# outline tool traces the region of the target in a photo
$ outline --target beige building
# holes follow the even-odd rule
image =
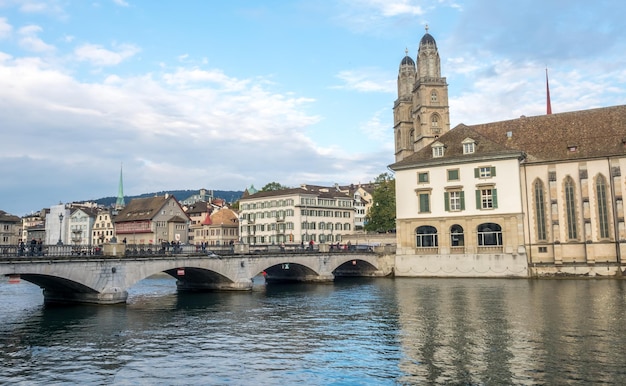
[[[132,200],[119,212],[114,221],[114,229],[119,242],[138,245],[160,245],[164,241],[188,243],[188,224],[190,220],[179,203],[174,196],[167,195],[144,198],[137,198]]]
[[[105,243],[109,243],[115,236],[113,221],[111,210],[107,209],[99,209],[96,214],[96,215],[92,230],[92,240],[93,244],[97,244],[101,245]]]
[[[221,246],[233,244],[239,241],[239,221],[238,214],[234,211],[228,208],[223,208],[218,210],[214,210],[212,214],[206,216],[202,221],[191,226],[193,234],[194,245],[200,245],[204,243],[209,246]]]
[[[448,132],[447,87],[440,75],[439,58],[433,37],[426,33],[420,43],[417,65],[407,56],[401,61],[398,79],[398,98],[394,105],[394,127],[396,143],[396,163],[390,166],[396,173],[397,225],[397,242],[396,275],[419,276],[461,276],[606,275],[623,274],[622,257],[626,251],[626,231],[623,197],[626,181],[620,170],[626,166],[626,105],[518,119],[468,126],[461,124]],[[416,79],[411,87],[412,76]]]
[[[513,120],[476,125],[470,127],[508,149],[521,149],[527,154],[520,166],[520,184],[524,214],[525,244],[531,274],[555,274],[559,273],[601,275],[613,274],[624,269],[622,259],[626,252],[626,233],[623,197],[626,187],[626,177],[620,171],[626,167],[626,105],[532,117],[523,117]]]
[[[352,197],[337,187],[325,187],[309,185],[302,185],[301,187],[274,191],[259,191],[253,194],[245,194],[240,200],[240,230],[241,241],[246,244],[277,244],[281,243],[306,244],[310,241],[317,243],[330,243],[342,241],[343,235],[352,233],[354,226],[354,205]]]
[[[9,245],[16,246],[22,237],[22,220],[18,216],[12,215],[0,210],[0,245]]]
[[[509,150],[468,128],[460,125],[421,150],[390,166],[396,173],[397,250],[395,274],[399,276],[527,276],[527,264],[524,249],[522,199],[519,185],[520,177],[519,161],[524,157],[521,151]]]

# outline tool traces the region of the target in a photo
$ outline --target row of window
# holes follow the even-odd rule
[[[463,154],[471,154],[475,153],[475,141],[470,138],[466,138],[462,143]],[[432,151],[432,155],[436,158],[444,156],[446,146],[440,142],[436,142],[431,145]],[[437,126],[434,123],[433,126]]]
[[[503,246],[502,235],[502,230],[500,225],[495,223],[483,223],[477,226],[477,244],[480,246]],[[439,246],[438,231],[436,227],[430,226],[420,226],[415,229],[416,245],[417,248],[431,248]],[[451,226],[449,231],[451,247],[461,247],[465,245],[463,226],[456,224]]]
[[[476,190],[475,189],[476,209],[483,210],[494,209],[498,207],[497,193],[497,189],[491,187],[482,187]],[[450,212],[461,211],[465,210],[465,192],[462,190],[449,190],[444,193],[444,210]],[[431,213],[431,192],[429,191],[417,191],[418,201],[418,213]]]
[[[294,199],[280,199],[282,200],[277,200],[265,201],[257,203],[241,203],[241,210],[248,210],[261,209],[275,207],[294,206]]]
[[[578,222],[576,206],[576,189],[574,180],[569,176],[564,180],[563,191],[564,193],[565,217],[567,228],[567,238],[573,240],[578,239],[579,235]],[[601,174],[597,176],[595,183],[596,205],[598,224],[598,237],[606,239],[610,237],[609,230],[609,217],[607,193],[607,179]],[[535,207],[536,235],[538,240],[543,241],[547,241],[547,226],[545,190],[544,183],[538,179],[533,184]]]
[[[474,168],[474,177],[480,179],[486,179],[491,178],[496,176],[496,166],[482,166],[480,167]],[[460,181],[460,171],[457,167],[456,169],[446,169],[447,177],[447,181]],[[417,172],[417,182],[420,184],[430,183],[430,176],[428,170],[423,172]]]

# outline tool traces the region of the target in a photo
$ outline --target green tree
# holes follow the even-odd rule
[[[274,191],[288,189],[288,187],[280,184],[281,183],[275,182],[271,182],[267,184],[262,188],[261,187],[260,191]]]
[[[396,228],[396,211],[395,188],[395,179],[390,173],[381,173],[375,180],[376,187],[372,193],[372,205],[369,209],[366,215],[366,220],[365,231],[387,232]]]

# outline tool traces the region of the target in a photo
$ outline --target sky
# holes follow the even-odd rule
[[[184,189],[242,190],[253,185],[258,189],[271,182],[293,187],[305,184],[329,185],[371,182],[394,162],[392,108],[397,95],[397,70],[406,50],[414,60],[427,24],[438,45],[443,75],[448,83],[451,125],[483,123],[546,114],[546,67],[549,72],[552,113],[626,104],[626,2],[607,0],[346,0],[324,1],[296,0],[192,0],[170,1],[138,0],[0,0],[0,210],[20,216],[58,204],[117,195],[121,168],[125,195]]]

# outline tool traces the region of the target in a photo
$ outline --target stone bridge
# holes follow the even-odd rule
[[[358,253],[319,253],[235,254],[223,257],[194,254],[163,256],[135,256],[131,257],[91,256],[25,257],[0,260],[0,274],[15,279],[19,278],[37,285],[43,289],[44,299],[46,303],[80,303],[113,304],[126,302],[129,288],[147,277],[163,272],[177,279],[178,291],[235,290],[252,290],[252,278],[260,274],[264,275],[267,282],[332,282],[336,276],[386,276],[393,273],[393,255],[368,252]]]

